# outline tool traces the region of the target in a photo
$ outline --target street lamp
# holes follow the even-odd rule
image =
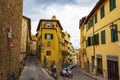
[[[114,31],[112,32],[116,32],[120,33],[120,31],[117,31],[116,28],[116,24],[112,23],[111,22],[110,29]]]

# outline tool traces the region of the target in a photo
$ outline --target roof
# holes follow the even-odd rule
[[[81,18],[79,24],[80,22],[79,26],[79,30],[81,26],[85,23],[86,17],[87,16],[83,17],[82,20]]]
[[[94,13],[96,10],[97,9],[98,9],[105,0],[99,0],[95,6],[89,14],[85,22],[86,24],[88,22],[90,18]]]
[[[44,21],[46,21],[57,22],[61,29],[62,31],[63,29],[59,21],[60,20],[56,20],[46,19],[41,19],[39,22],[37,29],[37,32],[39,30],[41,22]]]

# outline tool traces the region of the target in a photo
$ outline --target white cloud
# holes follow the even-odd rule
[[[35,4],[28,5],[31,7],[24,6],[24,15],[30,17],[32,20],[32,33],[35,34],[36,32],[37,27],[40,19],[52,19],[50,18],[54,15],[56,15],[57,18],[60,22],[65,32],[66,30],[69,34],[70,32],[71,37],[71,41],[73,44],[74,48],[79,48],[80,44],[80,40],[79,37],[80,39],[79,33],[80,35],[79,30],[79,20],[83,17],[89,14],[89,13],[93,6],[91,6],[87,7],[89,6],[84,7],[86,6],[71,5],[67,4],[63,6],[59,4],[51,3],[53,4],[48,5],[50,6],[43,5],[39,5],[33,6]],[[33,0],[31,0],[30,4],[32,2],[33,4]],[[88,0],[87,0],[85,1],[90,1]],[[30,10],[28,11],[25,10]]]

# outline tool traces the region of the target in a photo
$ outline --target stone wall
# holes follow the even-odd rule
[[[11,75],[13,73],[15,73],[15,77],[18,77],[19,73],[20,59],[20,52],[21,34],[22,18],[22,12],[23,0],[0,0],[0,80],[7,80],[7,78],[9,74],[10,71]],[[12,29],[12,39],[9,39],[8,36],[8,28],[11,27]],[[12,40],[13,40],[15,47],[16,48],[10,49],[9,46],[9,41]]]

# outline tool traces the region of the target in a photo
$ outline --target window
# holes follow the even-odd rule
[[[97,35],[94,35],[94,43],[95,45],[99,45],[99,34],[95,34]]]
[[[95,17],[95,25],[97,22],[97,14],[96,12],[94,19]]]
[[[106,42],[105,30],[101,31],[101,44],[105,44]]]
[[[111,3],[109,3],[110,7],[110,11],[114,10],[116,7],[116,0],[112,0],[108,1]]]
[[[51,56],[51,51],[46,51],[46,55],[48,56]]]
[[[50,42],[48,40],[47,45],[48,46],[50,46]]]
[[[53,39],[53,34],[45,34],[45,39]]]
[[[87,30],[88,30],[94,25],[93,20],[94,19],[91,19],[88,24],[87,26]]]
[[[102,63],[102,58],[97,58],[97,73],[102,74],[103,74],[103,70]]]
[[[53,23],[51,22],[46,22],[45,25],[46,28],[52,28],[53,27]]]
[[[88,37],[88,46],[91,46],[91,37]]]
[[[92,37],[88,37],[88,39],[86,41],[87,44],[86,45],[87,47],[92,45]]]
[[[112,24],[111,33],[111,41],[113,42],[118,41],[118,37],[117,28],[117,24],[113,25]]]
[[[103,5],[100,10],[101,15],[101,19],[105,16],[105,12],[104,7]]]

